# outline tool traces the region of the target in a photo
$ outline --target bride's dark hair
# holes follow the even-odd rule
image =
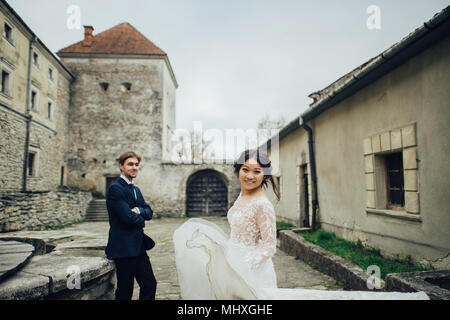
[[[263,151],[255,149],[250,149],[242,152],[235,162],[234,165],[234,170],[237,177],[239,177],[239,173],[240,169],[245,162],[249,159],[253,159],[257,161],[261,167],[263,172],[264,176],[263,180],[261,184],[262,187],[266,188],[269,182],[272,185],[273,191],[277,199],[280,200],[280,193],[278,185],[275,182],[272,175],[272,171],[271,162],[267,155]]]

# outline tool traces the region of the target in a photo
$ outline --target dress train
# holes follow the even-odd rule
[[[407,293],[389,292],[353,291],[338,291],[278,288],[276,286],[276,277],[271,258],[254,271],[246,267],[244,261],[245,254],[252,251],[255,247],[240,246],[230,241],[227,235],[215,224],[206,220],[198,218],[191,218],[176,230],[173,237],[177,269],[182,299],[189,300],[209,300],[213,299],[224,300],[242,299],[247,300],[378,300],[429,300],[428,296],[423,292]],[[271,278],[275,277],[275,281]]]

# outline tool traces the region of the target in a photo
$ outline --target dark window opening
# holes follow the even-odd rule
[[[405,203],[404,196],[404,187],[403,164],[402,153],[400,152],[398,153],[390,154],[385,156],[386,165],[387,181],[388,208],[399,207],[403,207]]]
[[[64,184],[64,166],[62,166],[61,169],[60,184],[62,187]]]
[[[101,82],[103,83],[100,83],[100,85],[102,89],[102,90],[106,92],[108,90],[109,84],[105,82]]]
[[[31,109],[36,111],[37,109],[37,93],[36,91],[32,91],[31,94]]]
[[[10,75],[7,71],[3,70],[2,69],[1,82],[1,92],[7,94],[9,94],[9,89]]]
[[[127,92],[131,91],[131,83],[125,82],[127,83],[122,83],[122,90],[123,92]]]
[[[52,117],[52,106],[53,106],[51,102],[48,102],[48,114],[47,112],[48,119],[50,119],[51,121]]]
[[[35,174],[35,153],[29,152],[28,155],[28,176],[34,176]]]
[[[3,36],[10,42],[12,42],[12,29],[6,22],[4,25],[4,32]]]
[[[35,52],[33,52],[33,61],[34,65],[38,67],[39,65],[39,55]]]

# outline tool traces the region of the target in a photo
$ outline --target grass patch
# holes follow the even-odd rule
[[[432,265],[425,266],[417,263],[414,263],[410,255],[403,257],[397,254],[394,260],[382,256],[379,249],[369,248],[364,247],[360,240],[356,243],[342,239],[336,237],[335,233],[330,233],[320,229],[313,233],[300,233],[299,235],[308,241],[325,249],[350,261],[361,267],[363,270],[367,270],[368,267],[372,265],[376,265],[380,268],[381,274],[381,278],[385,279],[387,274],[392,273],[434,270]]]
[[[276,227],[277,229],[284,228],[289,228],[296,227],[292,224],[287,222],[280,221],[277,221],[276,223]]]

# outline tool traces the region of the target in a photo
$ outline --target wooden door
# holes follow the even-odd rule
[[[228,206],[228,194],[226,185],[222,178],[218,174],[211,170],[207,170],[196,173],[188,182],[187,189],[187,197],[186,204],[187,216],[223,216],[227,214]]]

